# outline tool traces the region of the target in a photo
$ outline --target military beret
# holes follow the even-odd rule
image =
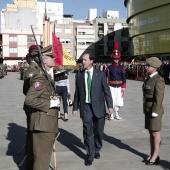
[[[39,53],[38,51],[38,47],[37,45],[31,45],[29,48],[29,53],[32,57],[36,57]],[[40,49],[42,49],[42,46],[40,46],[39,45]]]
[[[31,45],[29,48],[29,54],[33,57],[37,56],[38,54],[38,46],[36,45]]]
[[[147,59],[146,62],[148,64],[152,67],[157,68],[161,66],[162,64],[162,62],[156,57],[151,57]]]
[[[52,51],[52,45],[50,45],[46,47],[41,49],[41,52],[43,56],[48,56],[53,57],[54,55]]]

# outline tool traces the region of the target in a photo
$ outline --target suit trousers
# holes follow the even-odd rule
[[[84,116],[82,117],[83,125],[83,131],[84,143],[87,155],[87,159],[89,160],[93,160],[95,153],[97,153],[101,150],[102,146],[103,131],[104,131],[105,118],[104,117],[100,118],[97,118],[94,113],[91,104],[85,104]]]
[[[49,170],[49,168],[51,157],[53,146],[53,145],[55,141],[55,137],[56,133],[50,133],[38,131],[33,131],[33,147],[34,161],[33,170]]]

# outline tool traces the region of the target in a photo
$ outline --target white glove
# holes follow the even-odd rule
[[[158,115],[158,114],[153,112],[152,115],[152,117],[157,117]]]
[[[60,100],[58,99],[54,100],[50,100],[50,108],[57,107],[61,106],[60,105]]]

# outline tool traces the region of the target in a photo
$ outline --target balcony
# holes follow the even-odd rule
[[[95,39],[95,35],[76,35],[77,39],[81,38],[80,39],[82,38],[87,39]]]
[[[104,30],[98,30],[98,35],[103,34],[104,34]]]
[[[108,29],[114,29],[114,25],[108,25]]]

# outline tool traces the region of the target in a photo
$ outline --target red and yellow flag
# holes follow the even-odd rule
[[[76,62],[75,60],[61,43],[59,39],[60,38],[57,38],[55,34],[52,31],[52,42],[54,57],[54,62],[56,66],[76,66]]]

